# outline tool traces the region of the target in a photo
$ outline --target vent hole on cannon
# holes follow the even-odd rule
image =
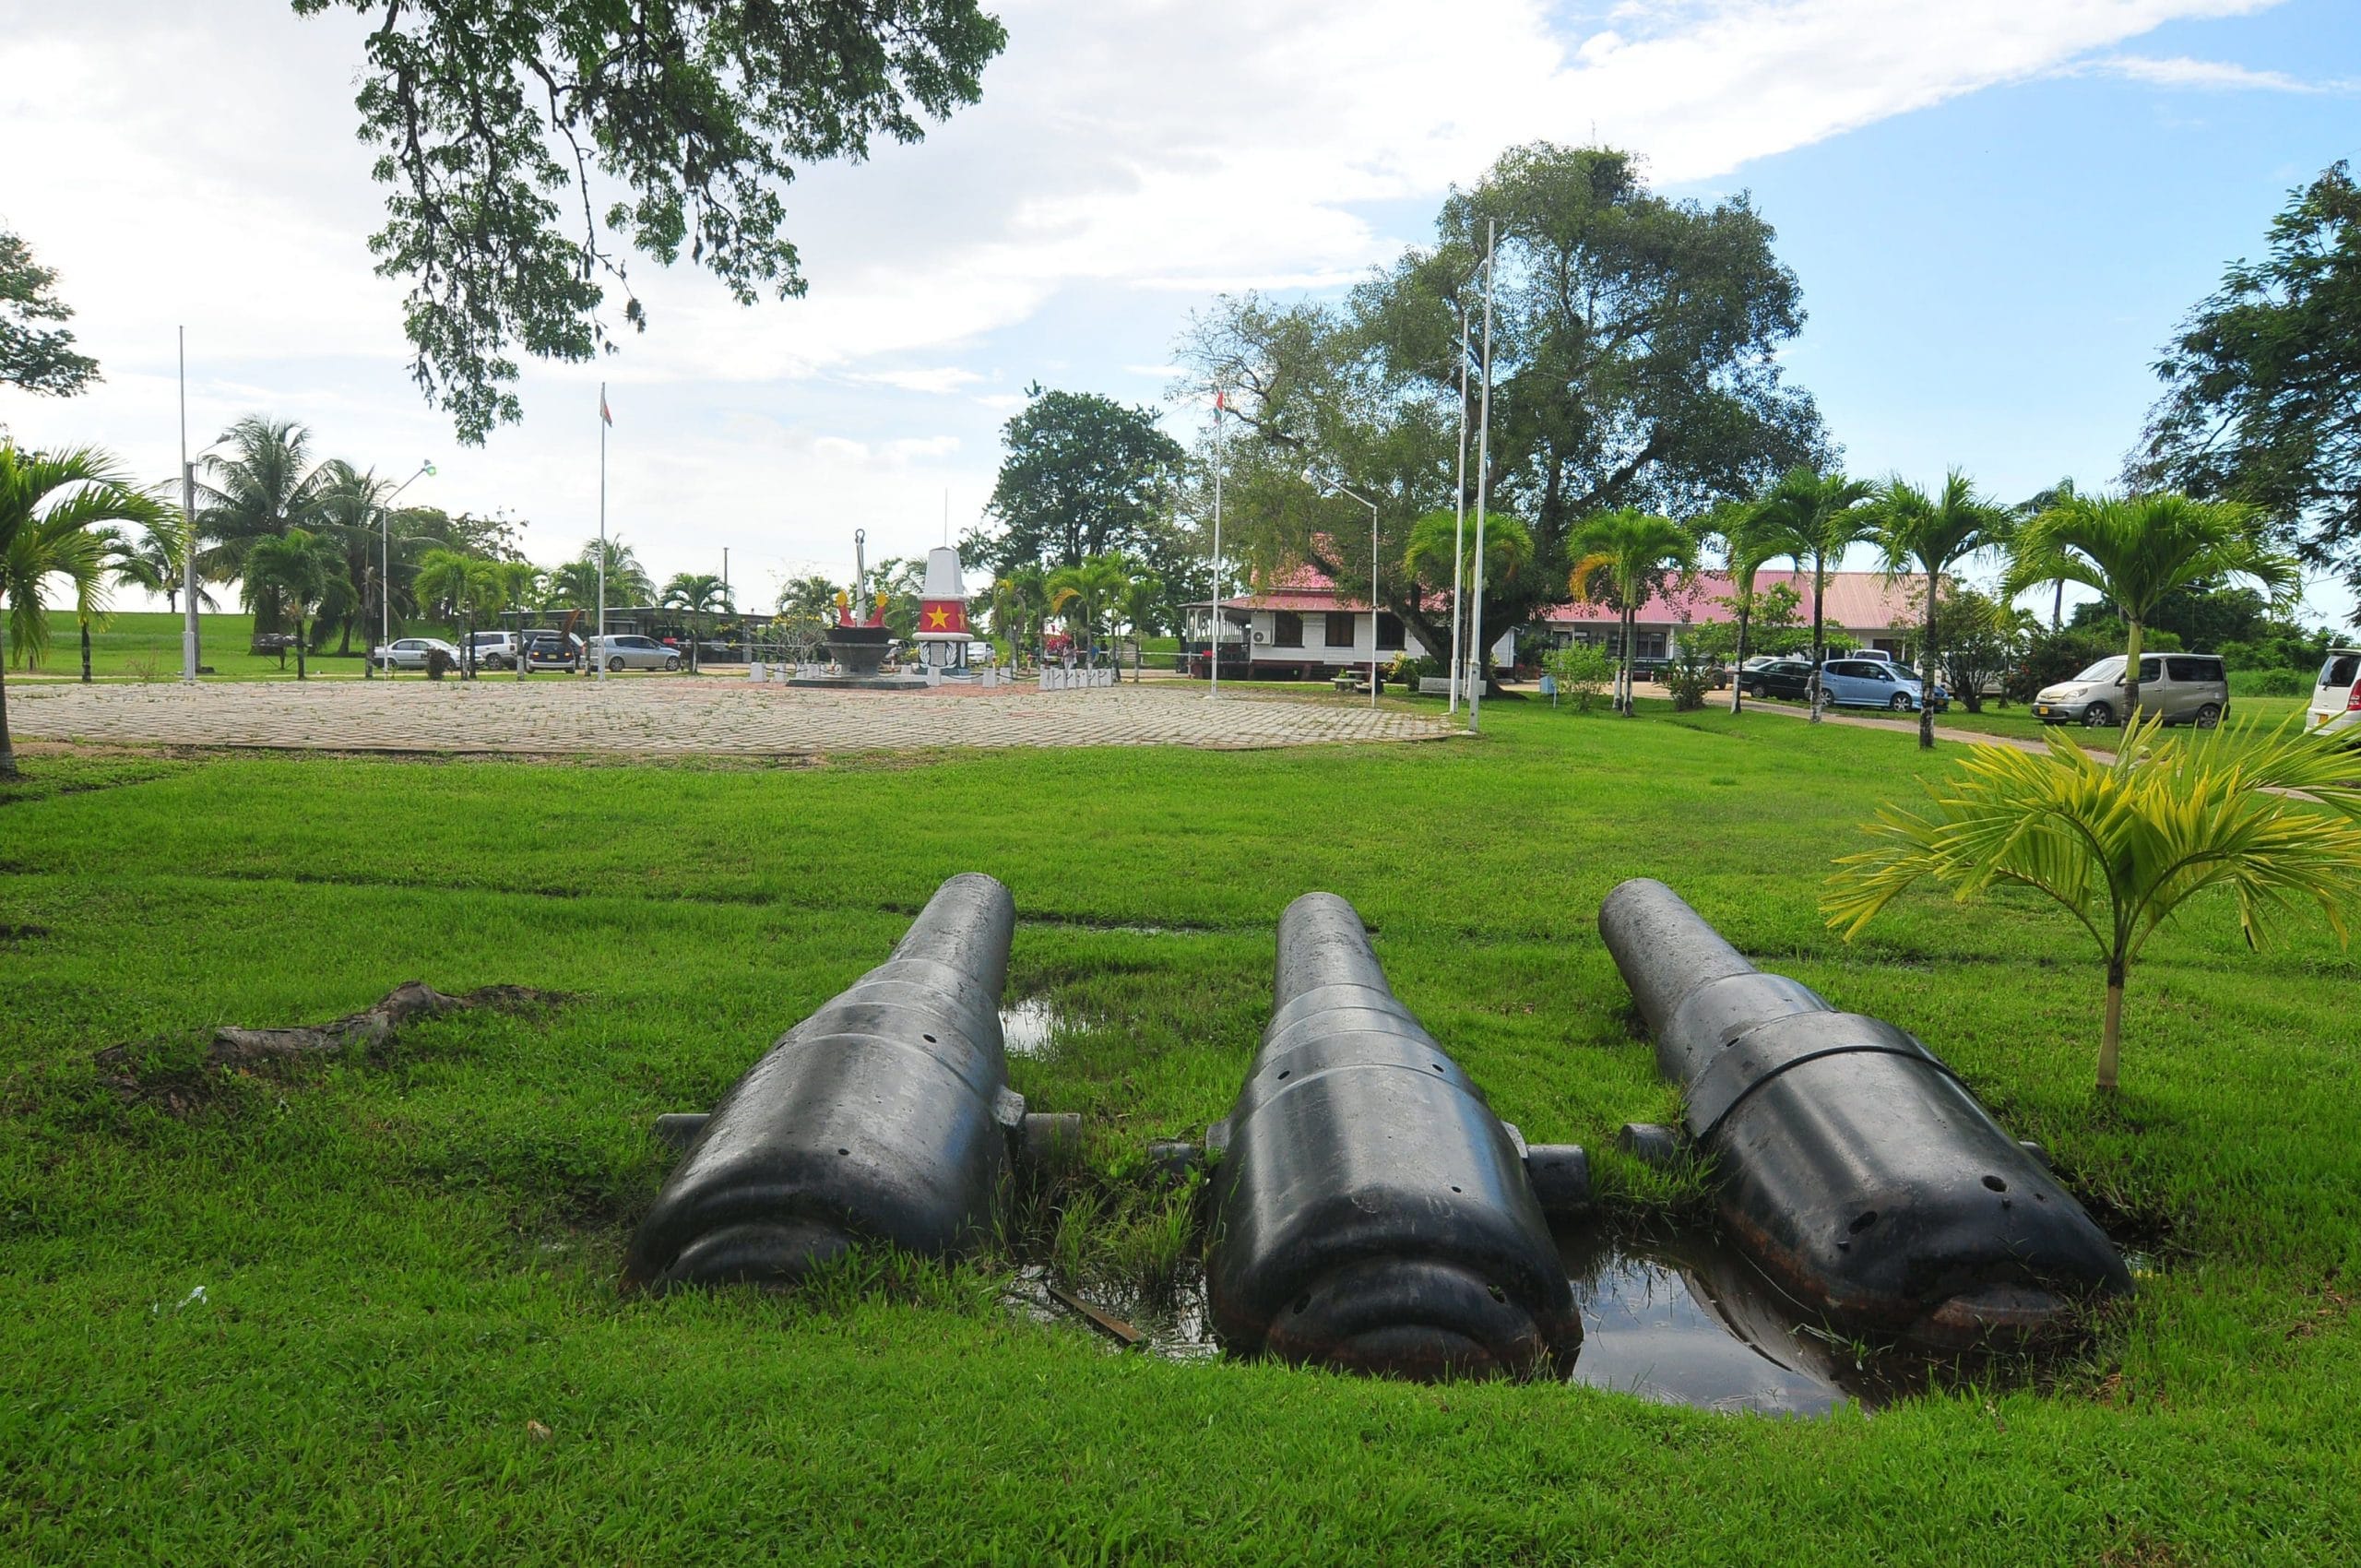
[[[1987,1174],[1982,1178],[1985,1188],[1996,1193],[2003,1193],[2008,1190],[2006,1182],[1997,1175]]]
[[[1441,1074],[1446,1071],[1441,1063],[1430,1063],[1434,1071]]]
[[[849,1149],[845,1147],[839,1147],[837,1152],[840,1157],[848,1157],[849,1153]]]
[[[922,1039],[928,1043],[937,1043],[937,1037],[930,1033],[922,1035]]]
[[[1501,1287],[1496,1283],[1487,1285],[1488,1295],[1497,1303],[1506,1304],[1505,1293]]]
[[[1879,1216],[1875,1210],[1862,1212],[1848,1224],[1848,1233],[1857,1235],[1870,1228],[1876,1221]]]
[[[1292,1309],[1294,1313],[1300,1314],[1308,1309],[1311,1303],[1311,1295],[1307,1293],[1300,1296],[1294,1301]]]
[[[1282,1070],[1277,1075],[1277,1079],[1284,1080],[1289,1076],[1291,1070]]]
[[[1458,1194],[1462,1192],[1462,1188],[1457,1185],[1452,1185],[1451,1190],[1453,1194]]]

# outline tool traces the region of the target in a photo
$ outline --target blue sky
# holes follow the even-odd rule
[[[985,100],[915,148],[888,148],[869,166],[812,170],[790,192],[790,230],[805,250],[811,296],[742,312],[696,274],[642,275],[656,327],[602,366],[535,368],[526,379],[527,422],[466,450],[407,383],[395,287],[371,277],[364,242],[379,209],[350,107],[359,21],[292,18],[280,0],[234,0],[198,9],[151,0],[67,6],[0,0],[15,65],[0,84],[1,216],[56,267],[107,384],[65,404],[0,391],[0,419],[26,441],[96,440],[159,480],[176,464],[172,327],[189,327],[192,445],[247,410],[304,420],[327,454],[401,473],[435,457],[414,498],[528,518],[528,550],[551,562],[597,527],[597,382],[613,384],[610,521],[658,572],[714,569],[724,546],[745,589],[810,568],[844,574],[855,526],[886,552],[911,552],[972,520],[991,486],[998,430],[1031,380],[1157,402],[1180,322],[1220,289],[1333,290],[1427,235],[1440,196],[1513,141],[1603,137],[1643,152],[1664,190],[1703,197],[1750,189],[1801,280],[1810,321],[1787,357],[1858,471],[1932,479],[1955,463],[2011,500],[2068,473],[2087,484],[2110,480],[2156,391],[2147,365],[2175,323],[2262,233],[2288,189],[2361,148],[2361,6],[2345,0],[1702,0],[1549,6],[1536,0],[1005,0],[1011,50],[986,75]],[[2314,609],[2342,620],[2348,601],[2322,588]]]

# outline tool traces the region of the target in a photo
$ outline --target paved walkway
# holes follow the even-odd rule
[[[10,727],[22,739],[215,747],[570,754],[582,753],[778,754],[959,747],[1166,745],[1246,749],[1333,742],[1438,739],[1453,732],[1437,715],[1322,701],[1229,695],[1209,702],[1201,687],[1150,684],[1044,694],[1026,686],[984,692],[830,692],[717,679],[648,678],[596,683],[560,676],[528,680],[350,682],[8,687]]]

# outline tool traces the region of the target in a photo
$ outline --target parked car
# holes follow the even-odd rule
[[[1827,661],[1823,668],[1823,688],[1831,705],[1885,708],[1897,712],[1916,712],[1923,699],[1922,684],[1916,674],[1886,659],[1851,656]]]
[[[682,668],[684,656],[681,650],[644,635],[611,634],[595,640],[596,656],[611,671],[631,669],[677,671]]]
[[[1908,671],[1885,660],[1848,657],[1825,662],[1823,685],[1831,705],[1880,707],[1898,711],[1915,711],[1922,698],[1919,680]],[[1812,665],[1805,659],[1781,659],[1741,675],[1741,689],[1749,695],[1806,700],[1809,696]]]
[[[1745,695],[1756,697],[1781,697],[1802,701],[1808,696],[1811,667],[1807,659],[1782,657],[1768,659],[1759,664],[1750,659],[1739,678],[1740,689]]]
[[[2142,655],[2140,666],[2142,715],[2160,718],[2165,725],[2190,724],[2212,729],[2228,711],[2230,700],[2224,664],[2216,655],[2169,653]],[[2122,723],[2128,717],[2124,655],[2116,655],[2095,662],[2067,682],[2042,688],[2032,705],[2032,714],[2047,724],[2079,722],[2091,727],[2110,727]]]
[[[2342,732],[2361,726],[2361,648],[2334,647],[2330,650],[2308,709],[2309,723],[2317,732]]]
[[[516,634],[504,631],[484,631],[469,634],[465,645],[472,653],[473,660],[477,668],[495,670],[511,666],[513,662],[516,639]]]
[[[550,629],[536,629],[526,632],[526,650],[528,670],[554,670],[572,671],[582,668],[584,647],[581,637]]]
[[[429,637],[404,637],[374,647],[369,657],[378,667],[400,670],[425,670],[431,653],[438,649],[456,665],[460,659],[460,649],[445,640]]]

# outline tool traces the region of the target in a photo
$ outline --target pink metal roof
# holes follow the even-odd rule
[[[1830,624],[1852,629],[1879,630],[1917,623],[1921,576],[1889,579],[1880,573],[1838,571],[1828,575],[1823,619]],[[1701,572],[1686,588],[1677,587],[1670,597],[1653,595],[1636,615],[1637,624],[1675,625],[1685,623],[1726,622],[1735,618],[1731,611],[1716,600],[1733,596],[1734,589],[1725,574]],[[1540,614],[1539,621],[1555,625],[1612,625],[1619,613],[1601,604],[1576,602],[1553,606]],[[1755,589],[1759,595],[1782,583],[1795,589],[1801,601],[1799,614],[1809,618],[1813,590],[1810,574],[1764,569],[1756,574]]]

